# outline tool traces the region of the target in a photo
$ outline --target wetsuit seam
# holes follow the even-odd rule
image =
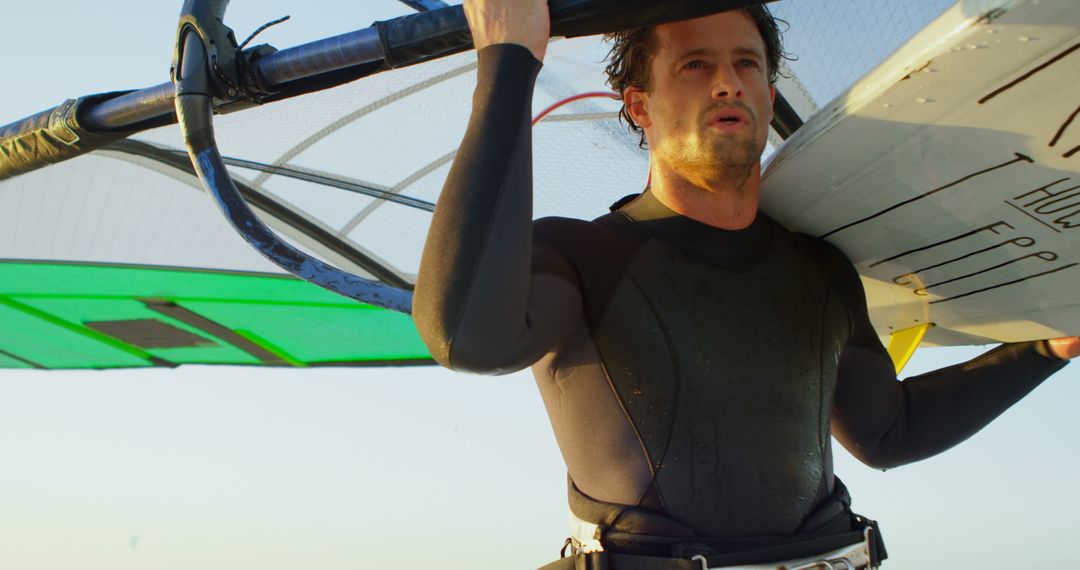
[[[672,371],[675,384],[673,387],[672,412],[667,431],[667,435],[661,456],[655,461],[655,468],[647,449],[646,454],[650,459],[650,470],[652,474],[652,480],[651,484],[656,483],[659,471],[669,450],[678,413],[681,394],[681,379],[677,356],[668,328],[662,319],[660,314],[644,291],[642,287],[633,276],[628,274],[629,281],[634,284],[661,327],[671,360]],[[647,492],[647,488],[639,499],[639,506]],[[657,492],[660,496],[660,490],[657,483]]]
[[[832,284],[828,284],[822,306],[821,320],[819,330],[820,338],[818,343],[819,347],[818,384],[818,425],[827,425],[823,416],[824,404],[825,376],[826,342],[828,339],[826,332],[826,325],[828,314],[830,295],[833,289]],[[825,441],[823,441],[821,433],[822,431],[819,427],[818,432],[818,438],[819,450],[824,454]]]
[[[622,282],[627,281],[631,282],[648,304],[658,323],[662,323],[658,313],[644,292],[642,288],[630,274],[629,269],[650,241],[657,239],[655,235],[628,213],[619,209],[614,213],[622,216],[645,235],[628,258],[621,271],[620,275],[611,291],[614,293]],[[636,506],[640,506],[650,488],[655,486],[662,507],[667,505],[657,481],[658,471],[657,464],[651,455],[639,429],[618,393],[618,392],[604,362],[604,372],[611,388],[637,438],[645,456],[650,475],[650,479],[638,499]],[[667,329],[664,329],[665,341],[674,364],[674,355]],[[610,295],[600,314],[598,322],[602,322],[610,307]],[[665,446],[665,455],[670,442],[670,428],[669,438]]]
[[[632,430],[641,448],[649,470],[650,478],[649,483],[642,492],[637,502],[637,506],[640,506],[641,502],[656,479],[656,471],[651,456],[639,429],[617,389],[605,359],[601,357],[600,362],[606,381],[611,392]],[[611,297],[623,282],[633,280],[629,273],[629,268],[651,238],[651,234],[641,241],[628,257],[606,300],[603,307],[598,314],[596,323],[597,327],[603,322],[611,305]],[[640,291],[640,287],[634,282],[635,287]],[[600,351],[599,344],[597,350]]]
[[[601,368],[604,373],[605,379],[612,394],[637,440],[646,460],[650,475],[650,484],[646,485],[646,489],[639,498],[636,506],[640,506],[640,503],[648,488],[655,479],[656,474],[647,448],[640,432],[631,415],[627,409],[625,403],[619,394],[612,377],[608,369],[606,361],[601,358]]]
[[[628,255],[619,275],[608,293],[608,297],[604,301],[604,305],[597,314],[597,325],[605,319],[610,306],[611,296],[625,279],[629,278],[629,268],[648,242],[653,238],[652,234],[646,231],[646,237],[639,242],[632,252]],[[632,218],[620,211],[614,213],[621,214],[629,220],[633,222]],[[604,226],[611,231],[619,234],[618,230]],[[575,266],[575,273],[579,272]]]
[[[566,274],[553,271],[535,271],[531,273],[531,277],[539,277],[539,276],[556,278],[572,286],[576,289],[579,289],[578,284],[568,279]]]
[[[669,449],[677,417],[678,409],[677,403],[681,392],[680,388],[678,364],[667,327],[661,326],[664,332],[665,341],[673,364],[676,384],[673,402],[673,410],[664,447],[664,451],[659,463],[662,464]],[[675,245],[661,238],[629,213],[619,209],[616,213],[622,215],[633,225],[648,236],[642,243],[634,257],[642,250],[649,241],[655,240],[662,249],[669,255],[688,255]],[[659,313],[643,291],[640,285],[631,276],[630,278],[648,304],[650,310],[654,315],[658,323],[664,325]],[[652,474],[650,485],[656,484],[658,495],[663,499],[657,482],[658,472],[650,462],[650,470]],[[639,499],[639,505],[647,492],[647,488]],[[649,452],[645,449],[647,457]]]

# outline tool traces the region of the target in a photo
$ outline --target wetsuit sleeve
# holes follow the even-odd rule
[[[533,244],[532,226],[531,101],[534,84],[541,65],[525,47],[507,44],[489,46],[478,53],[478,81],[469,125],[435,210],[422,258],[414,299],[414,316],[419,332],[434,358],[445,366],[459,370],[495,374],[516,371],[535,363],[569,332],[581,314],[581,298],[573,275],[557,252]]]
[[[836,250],[832,264],[834,284],[848,309],[851,321],[851,338],[841,354],[832,418],[833,435],[856,457],[870,466],[881,468],[893,467],[930,457],[968,439],[1067,363],[1050,354],[1044,341],[1004,344],[968,362],[898,381],[891,360],[879,340],[869,320],[864,293],[858,275],[847,260]]]

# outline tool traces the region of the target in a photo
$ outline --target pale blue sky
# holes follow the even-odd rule
[[[532,568],[555,557],[565,534],[565,474],[536,390],[527,372],[495,379],[459,375],[433,368],[296,371],[193,367],[174,370],[86,372],[0,372],[0,567],[26,569],[111,568],[375,568],[397,563],[445,568]],[[1080,500],[1074,481],[1080,447],[1071,409],[1080,397],[1080,374],[1074,365],[1048,382],[982,433],[940,457],[885,473],[869,470],[838,449],[836,470],[853,492],[856,510],[881,521],[892,558],[886,568],[1027,567],[1067,562]],[[77,95],[156,84],[167,79],[178,2],[103,2],[45,1],[8,6],[0,30],[0,70],[5,78],[0,96],[0,125]],[[283,47],[354,29],[407,11],[394,1],[234,2],[228,20],[241,36],[263,22],[290,13],[294,21],[266,32],[262,40]],[[978,349],[931,349],[918,353],[908,372],[930,369],[971,357]]]

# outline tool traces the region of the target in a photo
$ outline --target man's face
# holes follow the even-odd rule
[[[651,65],[651,86],[647,92],[627,90],[624,100],[638,124],[644,128],[654,161],[660,161],[690,181],[700,183],[733,176],[745,176],[758,164],[767,139],[767,130],[772,119],[772,103],[775,91],[768,78],[765,44],[751,17],[741,10],[660,26],[655,29],[656,50]]]

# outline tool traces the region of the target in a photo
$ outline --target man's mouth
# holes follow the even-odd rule
[[[717,111],[712,114],[709,123],[717,125],[730,127],[742,124],[750,124],[749,115],[743,110],[735,108],[730,108]]]

